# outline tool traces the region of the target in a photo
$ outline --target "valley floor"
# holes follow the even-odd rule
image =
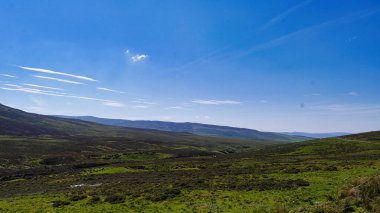
[[[380,180],[378,188],[374,187],[367,199],[360,194],[346,195],[347,199],[342,197],[342,193],[354,180],[365,180],[380,174],[380,142],[337,138],[290,144],[272,146],[256,150],[231,154],[187,157],[176,157],[170,154],[158,153],[111,154],[94,157],[92,163],[81,164],[59,163],[43,164],[35,159],[29,159],[29,166],[17,169],[15,164],[12,169],[3,167],[0,184],[0,212],[291,212],[329,212],[333,211],[340,212],[347,210],[359,212],[377,212],[379,208]],[[355,190],[360,192],[361,183]],[[343,198],[345,203],[341,204]]]

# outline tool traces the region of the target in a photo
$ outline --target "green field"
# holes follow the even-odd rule
[[[275,141],[256,141],[198,136],[186,133],[175,133],[107,126],[81,121],[31,114],[0,106],[1,117],[0,125],[0,212],[172,212],[344,212],[380,212],[380,131],[342,137],[291,143]]]
[[[62,159],[46,165],[47,160],[43,158],[38,160],[37,156],[21,158],[18,165],[11,161],[8,165],[3,160],[2,179],[0,186],[0,210],[6,212],[174,212],[330,212],[328,208],[352,209],[357,212],[378,211],[378,200],[371,200],[369,207],[364,206],[365,201],[361,200],[349,203],[341,204],[341,191],[355,181],[380,175],[380,141],[371,137],[357,139],[357,135],[352,137],[325,139],[281,145],[274,145],[259,149],[229,154],[179,157],[152,151],[150,153],[136,152],[129,154],[103,154],[110,151],[106,149],[97,150],[98,156],[84,154],[74,155],[72,160]],[[10,140],[17,144],[16,138],[2,137],[1,142]],[[76,157],[87,163],[79,164]]]

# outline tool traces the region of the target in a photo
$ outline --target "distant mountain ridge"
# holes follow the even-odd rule
[[[101,118],[90,116],[58,116],[60,117],[76,119],[107,125],[116,126],[136,128],[146,129],[150,129],[162,131],[175,132],[183,132],[190,133],[203,136],[208,136],[230,138],[235,138],[251,140],[266,141],[296,142],[311,139],[303,136],[296,136],[277,133],[271,132],[263,132],[256,130],[249,129],[205,124],[197,123],[192,123],[188,122],[184,123],[169,122],[159,121],[128,120],[118,119],[111,119]]]
[[[136,132],[136,130],[132,129],[108,126],[84,121],[57,117],[24,112],[24,111],[5,106],[0,104],[0,135],[29,136],[49,135],[60,136],[85,135],[94,136],[104,136],[111,135],[113,136],[124,135],[130,132]]]
[[[12,157],[16,153],[21,156],[26,153],[44,155],[65,155],[69,152],[74,155],[84,156],[83,154],[113,153],[122,154],[126,152],[149,152],[163,154],[178,157],[186,157],[210,155],[220,155],[239,152],[251,149],[258,149],[268,145],[287,143],[291,142],[282,138],[271,138],[271,140],[250,140],[238,138],[214,137],[193,134],[186,132],[162,131],[151,129],[136,128],[107,125],[76,119],[30,113],[9,107],[0,104],[0,135],[3,140],[0,144],[0,157],[8,154]]]
[[[323,133],[316,133],[298,132],[282,132],[282,134],[290,135],[295,136],[302,136],[310,138],[314,138],[318,139],[323,138],[337,137],[344,136],[352,134],[352,133],[343,132],[339,132]]]

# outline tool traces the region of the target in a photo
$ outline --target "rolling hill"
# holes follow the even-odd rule
[[[29,113],[2,105],[0,105],[0,138],[2,142],[0,145],[0,164],[2,159],[11,158],[13,159],[20,155],[24,155],[29,154],[37,157],[53,155],[69,156],[80,159],[84,161],[91,160],[91,155],[100,155],[123,154],[135,152],[153,153],[158,156],[184,156],[209,155],[236,152],[247,149],[261,147],[268,144],[281,143],[282,141],[247,140],[239,139],[201,136],[189,133],[169,132],[155,130],[121,127],[105,125],[75,119],[61,118],[50,116]]]
[[[179,139],[183,139],[187,137],[194,137],[200,139],[198,136],[186,133],[176,133],[161,131],[140,129],[138,128],[130,128],[104,125],[75,119],[61,118],[25,112],[20,110],[8,107],[0,104],[0,135],[25,136],[38,136],[42,135],[61,136],[91,136],[114,137],[121,137],[134,138],[136,139],[153,137],[157,139],[165,139],[179,137]]]
[[[283,134],[270,132],[263,132],[255,130],[243,128],[239,128],[224,126],[212,125],[196,123],[178,123],[174,122],[152,121],[137,121],[118,119],[113,119],[99,118],[91,116],[77,116],[75,117],[59,116],[69,118],[98,123],[100,124],[125,127],[148,129],[163,131],[174,132],[185,132],[203,136],[221,137],[228,138],[235,138],[251,140],[262,141],[272,141],[291,142],[295,142],[302,141],[310,139],[310,138],[302,136],[290,135]]]
[[[291,154],[311,156],[316,155],[325,157],[330,156],[338,157],[360,156],[365,157],[370,159],[372,156],[380,157],[380,131],[369,132],[363,133],[330,138],[318,139],[295,143],[283,145],[277,145],[264,148],[271,153],[282,154]]]
[[[197,213],[212,208],[234,212],[342,212],[349,208],[352,212],[362,210],[379,210],[376,201],[379,192],[371,189],[370,200],[365,204],[362,197],[370,189],[377,187],[376,176],[380,168],[380,132],[373,132],[334,138],[320,139],[301,142],[269,145],[268,141],[262,143],[250,141],[199,136],[186,133],[178,133],[108,126],[82,121],[50,117],[27,113],[2,106],[0,122],[7,129],[1,130],[0,139],[0,211],[9,212],[33,212],[37,209],[43,212],[186,212],[190,209]],[[27,130],[16,129],[22,123]],[[336,195],[337,191],[352,194]],[[30,134],[37,129],[39,134]],[[361,187],[363,182],[367,188]],[[354,198],[356,202],[348,202]]]
[[[291,143],[247,140],[201,136],[182,132],[170,132],[103,125],[85,121],[34,114],[0,105],[0,212],[33,212],[37,210],[43,212],[141,212],[145,211],[160,212],[187,212],[189,208],[196,212],[201,212],[211,207],[232,212],[280,212],[335,212],[330,210],[335,208],[342,212],[348,209],[355,211],[364,210],[380,210],[376,204],[379,192],[371,189],[378,186],[377,175],[380,168],[380,131],[330,138]],[[371,193],[369,202],[365,203],[361,195],[366,195],[369,188]],[[336,196],[337,191],[351,194]],[[358,191],[357,196],[351,193],[353,189]],[[365,183],[369,187],[363,188],[361,183]],[[347,202],[354,198],[356,202]],[[345,186],[353,181],[353,185]]]
[[[295,136],[301,136],[311,138],[321,138],[338,137],[352,134],[350,133],[343,132],[339,132],[321,133],[317,133],[299,132],[282,132],[282,134],[290,135]]]

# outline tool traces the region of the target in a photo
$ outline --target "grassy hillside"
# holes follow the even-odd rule
[[[34,145],[27,150],[36,155],[59,153],[63,148],[71,153],[76,154],[97,152],[104,149],[95,147],[107,147],[107,153],[112,152],[137,151],[141,150],[148,151],[163,151],[168,152],[173,149],[187,152],[191,155],[214,152],[216,153],[233,152],[249,148],[260,147],[266,144],[271,144],[276,143],[271,141],[253,141],[199,136],[188,133],[178,133],[131,128],[108,126],[84,121],[53,117],[29,113],[1,105],[0,106],[0,135],[5,135],[8,137],[3,137],[3,143],[0,144],[1,148],[0,153],[8,154],[7,150],[13,150],[12,154],[23,153],[25,145]]]
[[[305,155],[334,156],[339,157],[344,156],[361,155],[366,157],[370,157],[373,155],[377,155],[380,151],[380,132],[378,131],[376,132],[372,132],[346,136],[334,138],[330,138],[314,140],[285,145],[272,146],[265,149],[267,152],[284,154],[293,155]]]
[[[315,133],[297,132],[280,132],[283,134],[297,136],[303,136],[309,138],[313,138],[318,139],[322,138],[337,137],[348,135],[349,135],[352,133],[340,132],[320,133]]]
[[[111,125],[116,126],[137,128],[158,130],[162,131],[177,132],[186,132],[204,136],[222,137],[231,138],[235,138],[251,140],[269,141],[294,142],[308,140],[308,137],[290,135],[268,132],[261,132],[256,130],[223,126],[212,125],[196,123],[177,123],[173,122],[153,121],[136,121],[117,119],[110,119],[100,118],[89,116],[82,116],[77,117],[72,117],[80,120],[94,122],[107,125]]]
[[[380,131],[340,137],[285,144],[269,144],[268,141],[259,142],[198,136],[187,133],[176,133],[107,126],[92,123],[32,114],[1,106],[0,165],[0,212],[174,212],[355,212],[380,212],[378,176],[380,169]]]
[[[342,198],[342,193],[357,180],[368,180],[369,185],[378,190],[378,185],[372,183],[372,178],[380,172],[380,131],[356,135],[265,147],[243,152],[235,153],[211,151],[206,145],[193,147],[193,151],[200,150],[204,152],[189,153],[188,145],[174,143],[165,145],[158,141],[154,143],[143,141],[135,141],[119,137],[104,137],[68,136],[59,137],[45,136],[32,137],[4,136],[0,138],[1,149],[0,184],[0,211],[9,212],[178,212],[338,212],[343,209],[360,212],[378,212],[377,202],[379,193],[372,192],[368,195],[370,202],[361,199],[360,195],[368,193],[365,188],[361,188],[352,200],[347,193]],[[334,205],[342,206],[335,209]]]

